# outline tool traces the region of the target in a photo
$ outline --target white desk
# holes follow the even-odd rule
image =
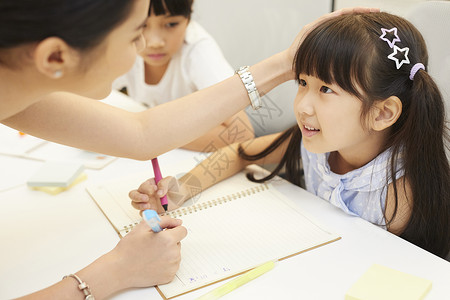
[[[149,162],[141,162],[124,159],[118,159],[101,170],[86,170],[89,179],[67,191],[55,196],[28,189],[23,185],[0,193],[0,238],[2,242],[0,249],[0,299],[8,299],[27,294],[55,283],[65,275],[77,271],[114,247],[119,240],[118,235],[85,190],[87,184],[108,180],[147,170],[152,174]],[[433,287],[425,299],[450,299],[450,263],[358,218],[348,216],[338,209],[297,187],[285,182],[275,182],[275,186],[321,223],[342,236],[341,240],[282,261],[271,271],[227,295],[222,299],[344,299],[345,291],[375,262],[405,272],[427,278],[433,282]],[[111,299],[162,299],[154,288],[129,289],[114,296]],[[165,166],[189,159],[195,165],[194,152],[175,150],[160,157],[160,163],[164,174]],[[194,299],[224,282],[175,298],[180,300]],[[11,160],[11,164],[2,164],[1,172],[19,172]],[[27,178],[24,174],[24,184]]]

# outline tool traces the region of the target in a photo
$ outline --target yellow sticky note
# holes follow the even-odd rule
[[[30,187],[69,187],[77,178],[84,170],[84,165],[77,163],[66,162],[52,161],[48,161],[43,164],[41,168],[28,179],[27,184]]]
[[[85,173],[81,173],[70,185],[66,187],[50,186],[34,187],[30,187],[31,189],[44,192],[52,195],[56,195],[60,193],[69,189],[75,185],[83,181],[87,178],[87,175]]]
[[[424,298],[431,288],[432,282],[426,279],[409,274],[380,265],[374,264],[369,268],[347,292],[345,296],[345,300],[377,300],[381,299],[386,300],[419,300]]]

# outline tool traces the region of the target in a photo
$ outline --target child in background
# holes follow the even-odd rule
[[[149,107],[153,107],[181,97],[212,85],[233,75],[234,71],[224,57],[220,49],[212,37],[197,23],[191,20],[192,6],[193,0],[151,0],[144,36],[146,41],[146,48],[140,53],[132,69],[114,82],[114,88],[121,89],[125,87],[128,94],[131,98]],[[211,151],[232,143],[245,141],[254,137],[253,128],[245,112],[242,111],[198,139],[184,146],[185,149],[197,151]]]
[[[445,257],[450,249],[450,168],[445,149],[449,142],[449,129],[445,126],[444,103],[438,88],[426,70],[428,56],[424,40],[415,27],[405,19],[386,13],[342,16],[322,23],[306,37],[299,48],[293,64],[299,86],[294,105],[294,110],[298,125],[283,133],[266,136],[220,149],[221,155],[213,153],[211,157],[227,158],[228,165],[215,174],[214,179],[208,176],[206,170],[213,172],[207,159],[179,180],[181,191],[188,191],[183,187],[185,178],[196,176],[204,189],[238,172],[251,163],[279,163],[278,167],[265,178],[257,179],[251,174],[247,175],[252,181],[261,182],[271,179],[285,166],[287,180],[300,186],[303,171],[305,176],[306,189],[338,207],[348,214],[361,217],[441,257]],[[161,210],[154,181],[148,180],[130,194],[135,208],[157,207]],[[162,180],[159,188],[165,194],[177,181],[167,178]],[[170,209],[176,208],[182,201],[168,204]],[[192,196],[185,192],[185,198]]]

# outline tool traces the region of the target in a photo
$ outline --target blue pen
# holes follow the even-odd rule
[[[161,228],[159,223],[161,220],[159,216],[156,211],[148,209],[147,209],[143,211],[143,218],[150,227],[152,230],[152,231],[156,233],[162,231],[162,228]]]

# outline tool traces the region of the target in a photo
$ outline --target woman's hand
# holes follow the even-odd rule
[[[153,209],[159,213],[163,213],[164,209],[161,204],[160,198],[167,194],[168,198],[168,210],[173,210],[177,208],[188,199],[188,192],[184,190],[183,186],[179,184],[176,178],[170,176],[164,178],[158,182],[158,185],[156,185],[154,178],[149,179],[142,183],[137,190],[130,191],[129,196],[132,201],[132,206],[141,211],[147,209]]]
[[[298,49],[305,38],[313,29],[323,22],[341,15],[347,14],[360,13],[366,13],[377,12],[381,11],[377,8],[354,7],[352,8],[344,8],[324,15],[320,17],[314,21],[304,26],[296,37],[294,41],[291,45],[287,50],[288,60],[291,64],[294,60],[295,55]]]
[[[172,281],[179,267],[181,259],[181,246],[180,241],[187,236],[187,231],[185,227],[181,226],[181,220],[163,216],[161,218],[160,225],[164,230],[158,233],[153,233],[144,221],[140,223],[129,233],[123,238],[113,250],[106,255],[108,260],[111,260],[117,269],[117,273],[120,274],[120,281],[123,288],[136,287],[145,287],[168,283]]]

